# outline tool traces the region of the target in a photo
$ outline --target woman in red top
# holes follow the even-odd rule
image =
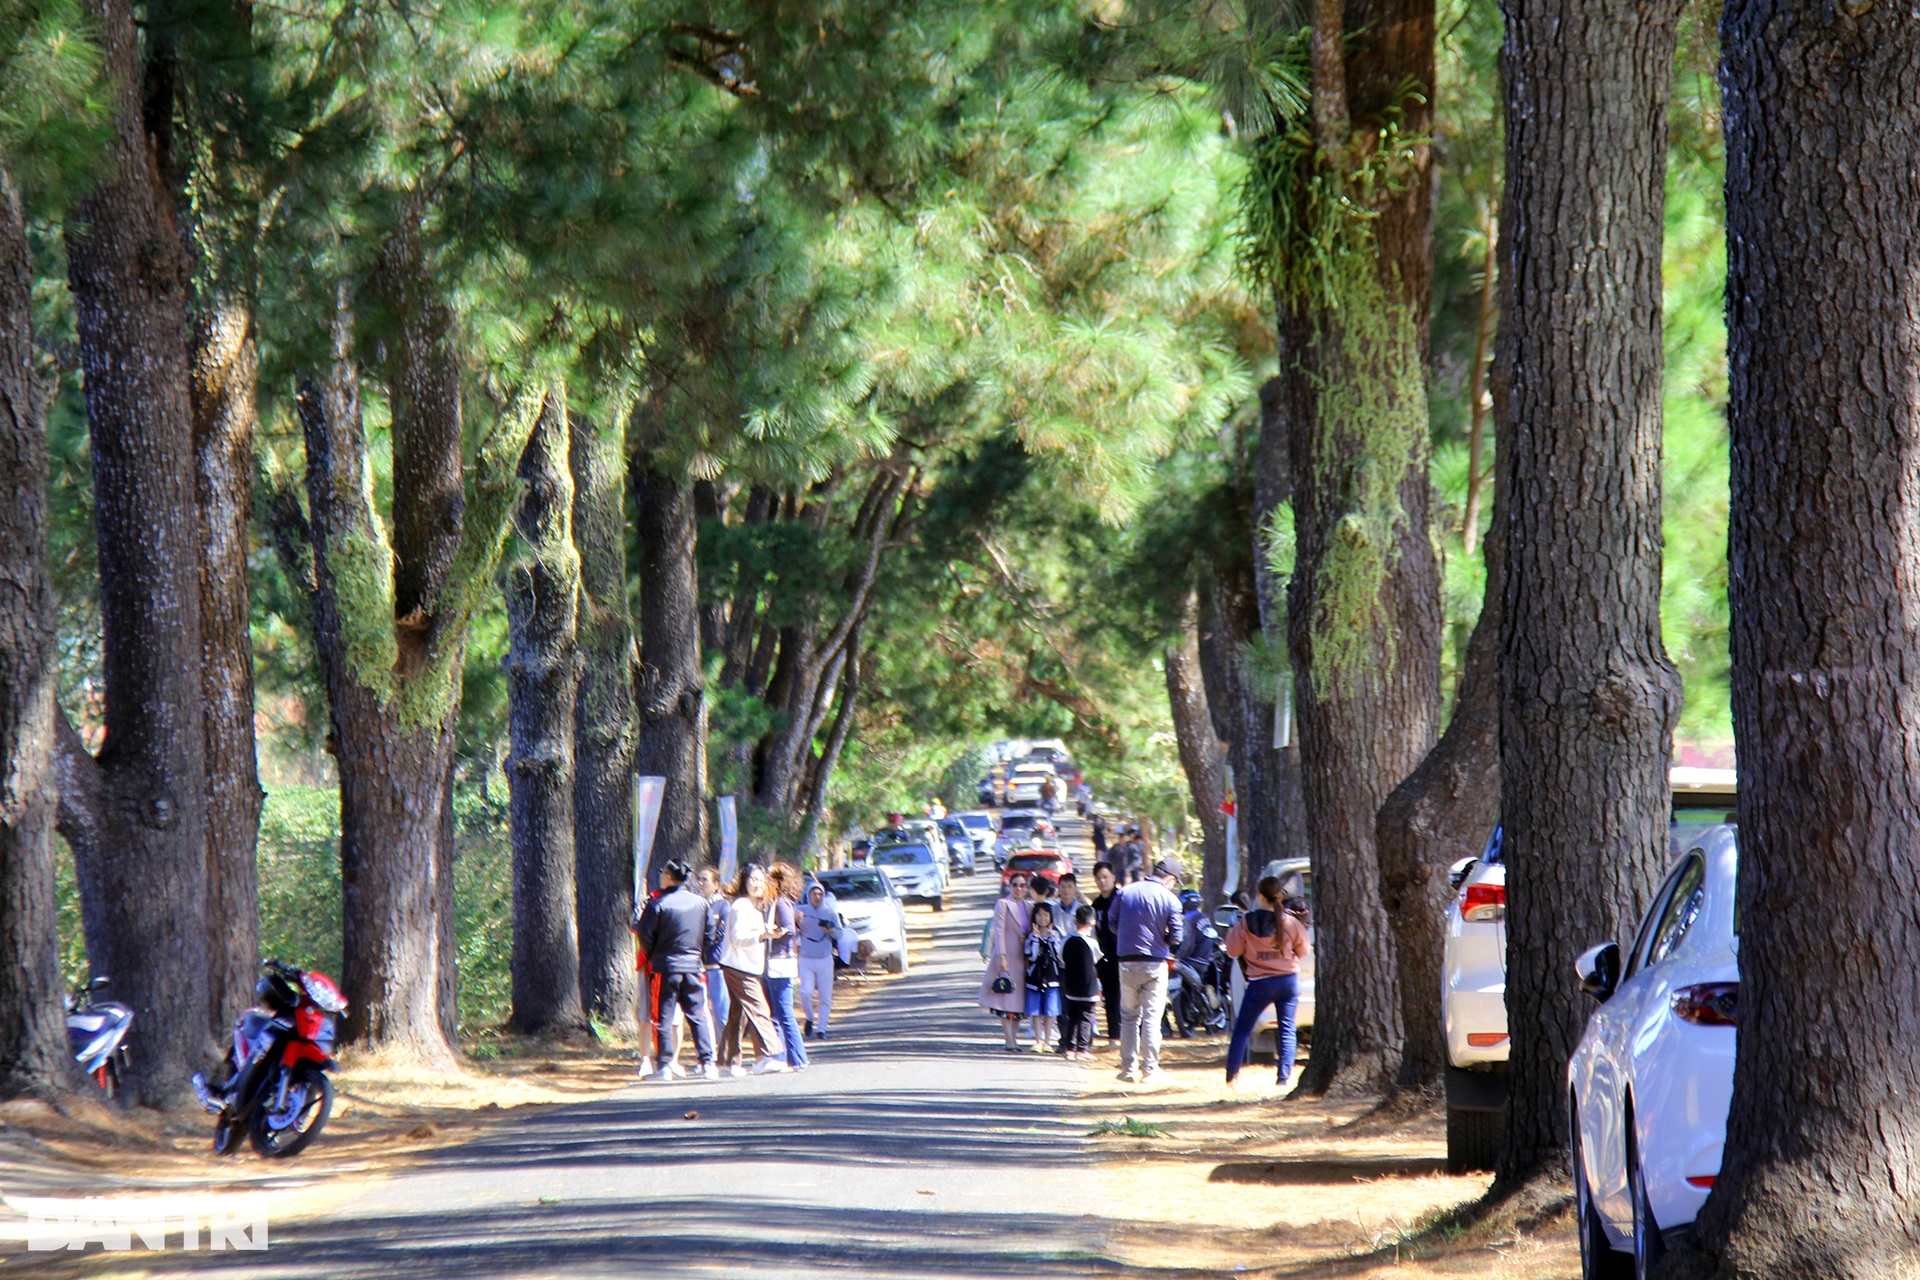
[[[1292,1073],[1297,1047],[1295,1016],[1298,1000],[1298,962],[1312,953],[1307,927],[1300,918],[1280,906],[1281,883],[1278,877],[1267,876],[1256,886],[1261,905],[1235,922],[1225,942],[1227,954],[1240,960],[1248,983],[1233,1026],[1226,1063],[1226,1080],[1233,1084],[1245,1060],[1254,1024],[1269,1005],[1276,1009],[1276,1044],[1278,1052],[1278,1083],[1284,1087]]]

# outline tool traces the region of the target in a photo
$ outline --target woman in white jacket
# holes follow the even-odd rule
[[[734,1075],[746,1074],[741,1064],[743,1026],[756,1052],[755,1074],[790,1071],[784,1055],[784,1046],[761,982],[767,967],[767,909],[770,904],[769,884],[762,868],[749,865],[736,886],[736,897],[728,909],[725,941],[720,955],[720,965],[729,996],[729,1013],[717,1054],[718,1066]]]

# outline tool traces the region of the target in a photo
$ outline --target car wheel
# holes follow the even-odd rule
[[[1471,1110],[1449,1107],[1447,1111],[1447,1169],[1450,1175],[1494,1170],[1503,1139],[1505,1115],[1503,1111]]]
[[[944,896],[935,896],[931,901],[932,909],[936,912],[944,912]]]
[[[1628,1152],[1629,1188],[1633,1213],[1634,1245],[1631,1274],[1635,1280],[1647,1280],[1666,1251],[1660,1227],[1652,1212],[1647,1194],[1644,1173],[1636,1152],[1630,1141]]]
[[[1576,1113],[1573,1123],[1572,1162],[1575,1185],[1575,1212],[1580,1244],[1583,1280],[1630,1280],[1633,1275],[1633,1258],[1612,1248],[1593,1200],[1580,1144],[1580,1131]]]

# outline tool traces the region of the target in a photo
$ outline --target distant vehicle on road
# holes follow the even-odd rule
[[[1005,859],[1014,853],[1028,849],[1036,832],[1044,839],[1053,839],[1057,834],[1051,820],[1043,811],[1036,809],[1013,809],[1004,814],[999,830],[999,836],[994,846],[995,865],[1004,867]]]
[[[1646,1276],[1672,1236],[1692,1226],[1720,1171],[1735,1062],[1739,985],[1736,893],[1737,831],[1723,824],[1705,831],[1676,859],[1628,949],[1610,940],[1584,953],[1578,965],[1581,988],[1599,1002],[1568,1065],[1576,1208],[1585,1277]]]
[[[874,956],[891,972],[904,975],[908,968],[904,907],[887,876],[878,871],[861,868],[845,868],[817,872],[816,879],[835,899],[837,916],[854,931],[857,940],[868,943]]]
[[[939,822],[941,831],[947,842],[949,869],[968,876],[976,874],[976,841],[971,829],[956,817],[950,816]]]
[[[1014,874],[1026,874],[1030,879],[1043,879],[1057,886],[1060,877],[1074,870],[1072,860],[1067,854],[1055,851],[1029,851],[1013,853],[1008,857],[1002,876],[1003,887]]]
[[[944,894],[948,885],[948,871],[944,857],[937,856],[929,845],[922,843],[877,844],[869,854],[869,864],[884,874],[900,897],[930,903],[936,911],[944,911]]]

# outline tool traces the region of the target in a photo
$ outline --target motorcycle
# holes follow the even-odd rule
[[[108,1098],[116,1097],[119,1088],[122,1065],[127,1059],[126,1037],[134,1015],[127,1006],[113,1002],[96,1001],[92,995],[106,986],[111,979],[100,975],[64,999],[67,1036],[76,1061]]]
[[[243,1013],[236,1022],[228,1055],[227,1085],[215,1088],[196,1072],[192,1084],[202,1105],[217,1118],[213,1151],[220,1156],[235,1151],[243,1128],[255,1152],[264,1157],[287,1157],[302,1151],[320,1131],[330,1113],[334,1089],[327,1072],[336,1068],[332,1055],[339,1019],[348,1003],[335,984],[324,975],[268,959],[263,965],[266,975],[254,989],[262,1004]]]

